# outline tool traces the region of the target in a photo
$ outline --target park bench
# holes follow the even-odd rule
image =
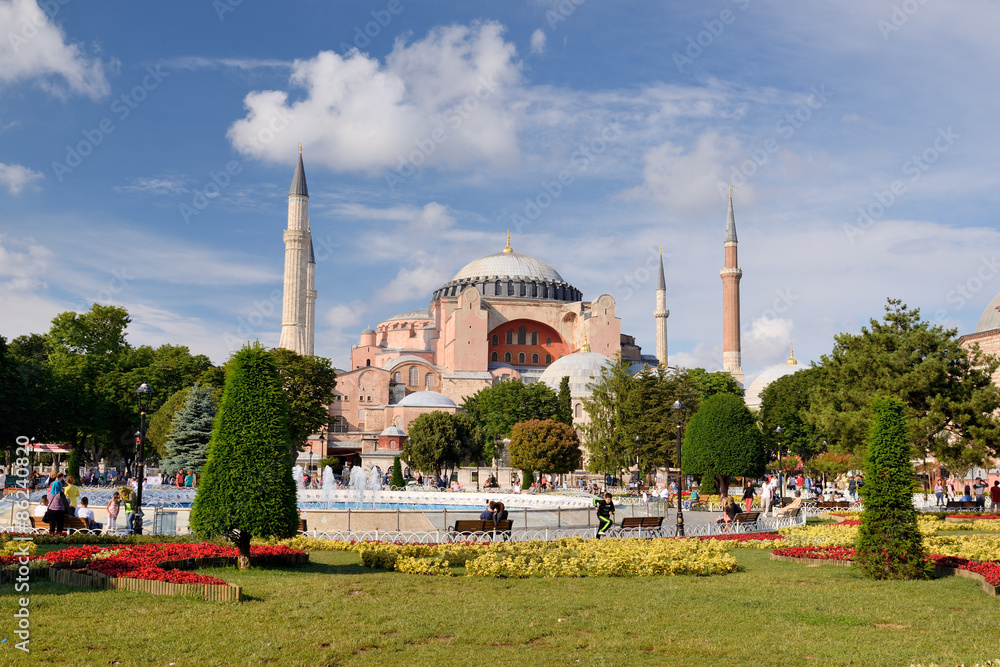
[[[976,503],[974,500],[970,501],[952,500],[948,500],[945,506],[945,511],[965,509],[976,509]]]
[[[621,525],[619,529],[619,533],[625,533],[625,531],[638,531],[640,538],[644,531],[650,532],[655,530],[658,531],[662,528],[663,517],[627,517],[622,519]]]
[[[730,526],[736,528],[744,524],[756,524],[760,515],[760,512],[742,512],[737,514],[730,522]]]
[[[495,526],[492,520],[456,520],[454,526],[448,530],[449,541],[453,541],[457,536],[473,536],[480,538],[489,535],[495,540],[498,536],[505,540],[510,538],[512,527],[512,520],[499,521]]]
[[[852,504],[848,501],[818,501],[815,506],[819,509],[840,509],[849,508]]]
[[[83,519],[76,517],[66,517],[63,523],[63,527],[66,532],[89,530],[88,526]],[[50,531],[50,525],[40,518],[30,517],[32,528]]]

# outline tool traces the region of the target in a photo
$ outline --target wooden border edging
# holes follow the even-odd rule
[[[969,570],[947,567],[935,566],[935,576],[957,576],[976,580],[980,582],[983,591],[992,596],[997,597],[999,587],[988,583],[983,575]],[[822,564],[849,567],[853,565],[853,561],[830,559],[798,558],[770,553],[771,560],[791,562],[802,564]]]

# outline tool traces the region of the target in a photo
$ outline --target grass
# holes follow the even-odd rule
[[[554,579],[505,580],[431,577],[367,570],[352,552],[316,552],[305,569],[201,570],[242,587],[249,600],[236,604],[57,586],[46,581],[31,584],[31,654],[26,657],[7,642],[0,647],[0,664],[131,665],[496,665],[519,664],[572,665],[848,665],[971,664],[1000,656],[1000,600],[983,594],[975,581],[954,577],[922,582],[873,582],[857,578],[850,568],[769,561],[769,551],[736,549],[740,572],[716,577]],[[13,608],[13,594],[5,585],[0,610]]]

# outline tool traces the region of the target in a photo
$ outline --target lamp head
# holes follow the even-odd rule
[[[140,412],[146,412],[149,408],[151,403],[153,391],[144,381],[136,390],[137,400]]]
[[[686,406],[679,400],[677,400],[672,404],[671,409],[677,411],[678,411],[686,409]]]
[[[784,429],[780,426],[776,427],[775,432],[779,437],[784,433]]]

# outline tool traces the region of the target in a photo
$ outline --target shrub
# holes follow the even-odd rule
[[[391,481],[391,487],[401,488],[405,486],[405,482],[403,478],[400,456],[394,456]]]

